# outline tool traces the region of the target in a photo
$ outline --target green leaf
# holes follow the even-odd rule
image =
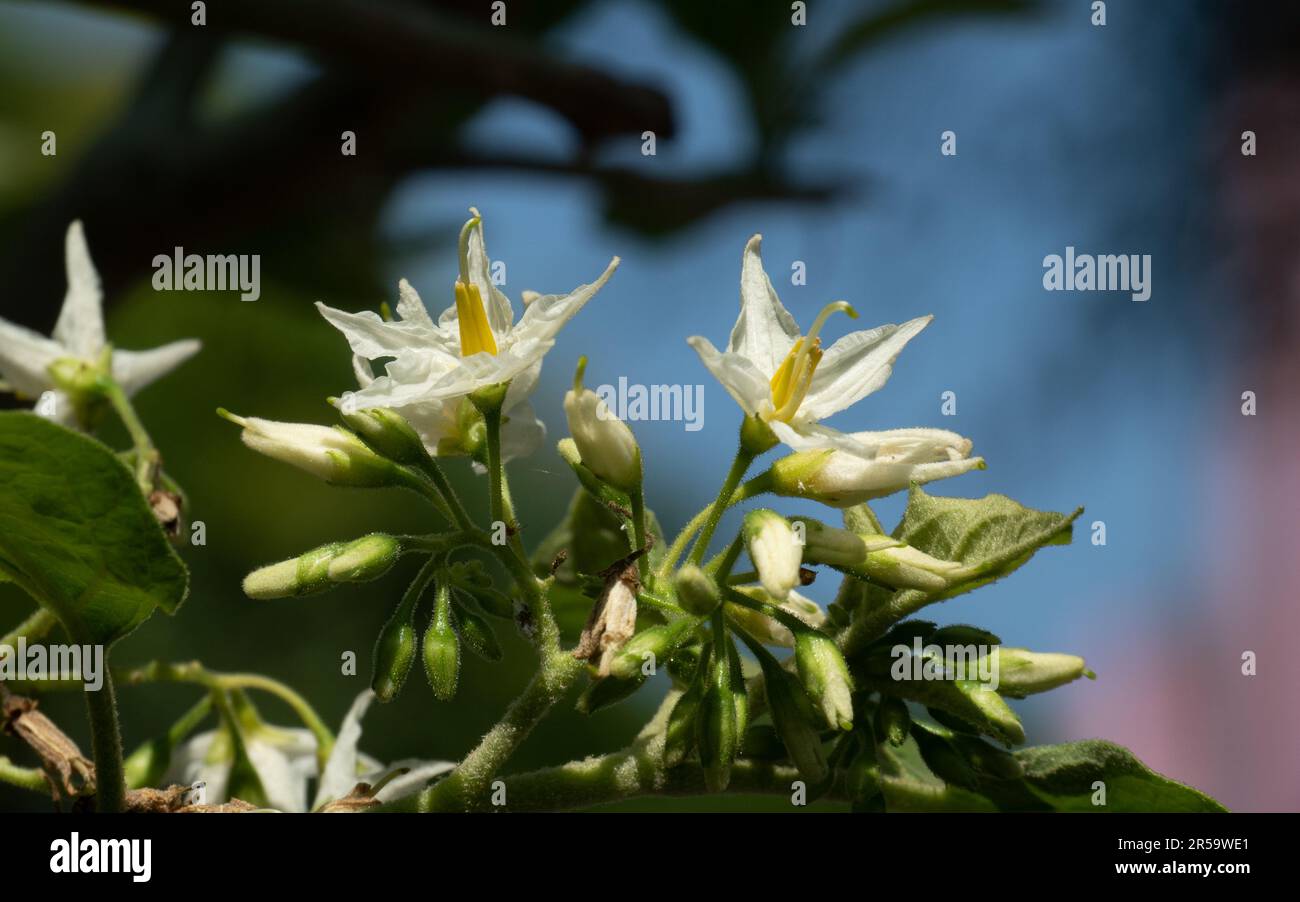
[[[1127,749],[1104,740],[1089,740],[1050,746],[1031,747],[1014,753],[1025,770],[1024,780],[1035,794],[1059,811],[1116,812],[1223,812],[1227,809],[1210,797],[1192,788],[1155,773],[1144,765]],[[1098,780],[1105,785],[1105,805],[1093,805]]]
[[[0,570],[59,618],[75,641],[108,645],[126,635],[151,615],[156,606],[172,614],[186,597],[189,572],[167,540],[128,469],[110,449],[95,440],[25,412],[0,413],[0,551]]]
[[[1083,511],[1082,506],[1069,514],[1039,511],[1025,507],[1003,495],[992,494],[980,499],[966,499],[931,496],[914,484],[904,515],[893,536],[926,553],[944,560],[962,562],[971,572],[970,578],[932,595],[931,601],[950,598],[1004,577],[1025,563],[1036,550],[1048,544],[1068,544],[1071,539],[1073,522]]]
[[[949,784],[935,774],[927,764],[914,737],[909,735],[902,745],[896,747],[888,742],[877,743],[876,750],[878,768],[877,777],[888,811],[996,811],[995,803],[980,794]]]

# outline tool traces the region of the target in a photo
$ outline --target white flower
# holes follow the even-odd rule
[[[91,260],[81,223],[75,220],[67,231],[65,248],[68,289],[51,338],[0,318],[0,377],[16,395],[31,399],[39,398],[46,391],[56,392],[55,417],[66,424],[74,408],[50,374],[51,366],[61,360],[73,360],[91,366],[99,366],[107,346],[103,317],[100,280]],[[129,396],[177,367],[200,349],[198,340],[188,339],[140,352],[111,350],[111,376]]]
[[[776,494],[807,498],[836,507],[845,508],[907,488],[912,483],[922,484],[985,467],[983,457],[970,458],[971,441],[951,431],[926,428],[910,428],[875,432],[850,433],[843,436],[855,445],[852,451],[830,448],[803,450],[776,461],[772,467],[773,490]]]
[[[388,781],[373,797],[381,802],[394,801],[421,790],[435,777],[453,770],[456,764],[447,761],[404,759],[384,765],[357,750],[361,734],[361,721],[375,697],[374,692],[366,688],[355,700],[344,720],[320,779],[313,808],[318,808],[327,803],[347,796],[358,782],[374,783],[387,774],[400,769],[407,772]]]
[[[642,478],[642,463],[639,447],[629,427],[611,412],[603,399],[581,384],[587,360],[584,356],[579,361],[573,388],[565,394],[563,405],[571,434],[583,464],[599,478],[624,491],[631,491],[640,486]]]
[[[849,437],[817,422],[848,407],[882,387],[892,373],[892,364],[908,341],[929,324],[930,316],[916,318],[901,325],[886,325],[845,335],[823,352],[819,334],[828,317],[839,311],[856,318],[857,314],[849,304],[840,300],[824,307],[805,336],[781,302],[760,262],[761,235],[754,235],[744,250],[741,280],[741,310],[725,352],[719,352],[711,342],[698,335],[687,339],[705,364],[747,414],[766,422],[781,441],[796,449],[837,447],[858,454],[866,453]]]
[[[224,722],[220,728],[194,736],[176,750],[168,771],[163,779],[163,785],[178,784],[192,786],[199,782],[204,783],[203,800],[206,804],[220,804],[239,794],[249,795],[257,788],[244,785],[231,788],[230,781],[236,758],[236,743],[240,743],[260,787],[262,797],[252,801],[280,811],[306,812],[308,783],[316,774],[316,739],[307,729],[274,727],[257,721],[241,726],[237,739]]]
[[[241,743],[259,785],[267,807],[281,811],[299,813],[307,811],[308,786],[318,775],[316,738],[308,729],[284,728],[264,724],[246,709],[241,713],[237,739],[224,721],[219,729],[196,735],[176,750],[162,785],[205,783],[205,803],[215,805],[229,800],[232,794],[230,780],[236,757],[236,742]],[[357,697],[345,718],[318,784],[313,809],[347,795],[359,781],[373,783],[393,770],[404,769],[408,772],[387,782],[374,797],[381,802],[393,801],[422,789],[432,779],[455,768],[452,762],[409,759],[385,765],[358,750],[362,718],[375,696],[368,688]],[[235,788],[235,792],[248,792],[248,788]]]
[[[454,285],[454,302],[434,323],[416,291],[405,281],[400,282],[396,321],[386,322],[373,312],[348,313],[317,303],[320,313],[345,335],[354,353],[360,390],[343,398],[358,408],[389,407],[401,413],[417,428],[431,454],[469,453],[461,440],[468,415],[466,397],[481,388],[510,383],[504,404],[503,459],[529,452],[540,444],[544,429],[525,401],[535,387],[544,355],[553,347],[556,334],[603,286],[620,262],[615,257],[597,281],[566,294],[533,297],[517,323],[511,301],[493,283],[479,213],[471,207],[472,217],[461,231],[460,276]],[[390,357],[383,376],[374,377],[367,361]]]

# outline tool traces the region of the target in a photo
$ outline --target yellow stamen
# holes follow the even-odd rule
[[[807,335],[796,341],[771,380],[771,399],[774,410],[769,418],[788,422],[797,412],[808,392],[816,369],[823,355],[819,333],[827,320],[834,312],[843,312],[856,320],[858,314],[847,302],[838,301],[830,303],[820,311]]]
[[[488,320],[478,287],[458,280],[455,284],[455,298],[459,327],[462,356],[467,357],[485,351],[494,356],[498,353],[498,348]]]

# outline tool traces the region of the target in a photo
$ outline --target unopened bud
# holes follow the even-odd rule
[[[586,357],[579,360],[572,391],[566,393],[563,404],[570,431],[583,463],[597,477],[624,491],[632,491],[640,486],[642,478],[642,462],[639,448],[629,427],[614,415],[599,395],[581,386],[586,364]]]
[[[325,590],[333,586],[329,574],[330,565],[343,551],[349,543],[336,542],[323,545],[304,553],[298,557],[260,568],[252,572],[244,579],[243,590],[248,597],[261,600],[306,595]]]
[[[804,548],[788,521],[772,510],[758,509],[746,514],[742,530],[749,554],[757,570],[764,589],[779,602],[786,599],[791,589],[800,584],[800,568]]]
[[[809,702],[808,697],[792,675],[779,666],[770,655],[761,655],[760,660],[764,674],[764,682],[768,704],[774,725],[795,766],[812,787],[817,787],[825,781],[830,772],[816,722],[821,719],[821,714],[814,710]]]
[[[353,409],[346,399],[336,404],[345,423],[371,448],[379,454],[397,463],[410,464],[424,460],[428,454],[417,432],[403,416],[389,408],[379,408]]]
[[[887,741],[896,748],[905,742],[910,730],[910,713],[906,703],[897,697],[885,695],[881,700],[876,712],[876,728],[877,738]]]
[[[1095,678],[1082,657],[1059,653],[1039,653],[1020,648],[999,647],[996,651],[998,663],[998,692],[1016,697],[1043,692],[1059,687],[1086,675]]]
[[[695,564],[687,564],[680,569],[674,578],[674,584],[677,600],[685,610],[698,617],[705,617],[712,613],[719,603],[720,595],[716,582]]]
[[[339,554],[330,561],[327,570],[329,580],[333,582],[361,582],[373,580],[385,574],[394,564],[402,552],[401,542],[393,536],[374,532],[344,545]]]
[[[655,662],[656,668],[663,663],[681,641],[687,637],[696,625],[690,618],[680,618],[672,623],[658,625],[642,630],[629,639],[612,658],[608,670],[609,675],[621,679],[629,679],[644,671],[646,662]]]
[[[385,625],[378,638],[374,654],[374,671],[372,676],[371,687],[379,701],[385,703],[394,699],[400,691],[409,673],[416,654],[417,637],[414,625],[414,606],[403,603]]]
[[[741,737],[737,730],[736,717],[736,705],[731,685],[731,669],[727,652],[714,648],[698,713],[696,742],[704,772],[706,787],[712,792],[723,792],[729,783],[732,765],[737,753]]]
[[[771,468],[772,489],[776,494],[811,499],[835,507],[844,508],[905,489],[912,483],[922,484],[984,467],[983,458],[970,458],[971,442],[956,433],[934,429],[901,429],[881,432],[863,432],[847,436],[862,447],[861,455],[838,449],[825,449],[797,452],[775,462]]]
[[[276,422],[253,417],[243,418],[219,409],[217,413],[244,428],[240,438],[251,449],[299,468],[333,484],[360,487],[375,487],[397,485],[404,483],[402,471],[390,461],[378,455],[355,435],[341,428],[306,424]]]
[[[489,661],[499,661],[503,653],[494,631],[487,620],[462,605],[456,604],[455,612],[458,633],[468,647],[477,655]]]
[[[460,656],[459,641],[451,620],[450,588],[440,583],[437,589],[434,615],[424,635],[422,653],[425,672],[434,694],[439,700],[447,701],[455,697],[460,667]]]
[[[725,608],[728,618],[732,620],[754,639],[765,645],[772,645],[790,648],[794,646],[794,634],[791,629],[774,617],[737,603],[727,602]],[[759,587],[753,586],[734,587],[737,592],[758,601],[766,602],[793,616],[809,627],[816,629],[826,621],[826,614],[816,603],[792,590],[785,601],[778,603]]]
[[[795,658],[799,677],[806,691],[823,714],[828,725],[833,729],[848,730],[852,728],[853,715],[852,700],[852,682],[847,666],[839,649],[831,638],[817,631],[807,630],[798,632],[795,637]]]

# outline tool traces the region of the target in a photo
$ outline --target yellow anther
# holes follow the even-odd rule
[[[819,333],[827,320],[834,312],[843,312],[856,320],[858,314],[847,302],[837,301],[829,304],[820,311],[808,333],[796,341],[771,380],[771,399],[774,410],[768,418],[788,422],[797,412],[808,392],[816,369],[823,355]]]
[[[471,283],[467,284],[458,280],[455,284],[455,300],[459,325],[460,339],[462,356],[467,357],[485,351],[494,356],[498,353],[498,348],[487,318],[486,312],[477,286]]]

